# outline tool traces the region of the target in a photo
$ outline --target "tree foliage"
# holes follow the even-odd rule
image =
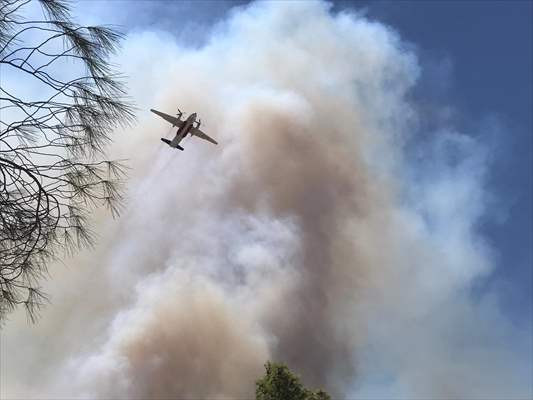
[[[266,371],[264,376],[256,382],[256,400],[331,400],[330,396],[322,390],[313,391],[304,387],[297,376],[292,373],[287,366],[283,364],[267,362],[265,366]]]
[[[28,19],[26,9],[36,5],[28,0],[0,0],[0,322],[19,305],[24,305],[31,320],[35,320],[37,310],[47,299],[39,288],[39,281],[45,276],[47,263],[65,252],[71,252],[93,242],[94,237],[87,224],[88,211],[95,205],[106,204],[113,214],[117,213],[122,200],[120,184],[126,168],[119,162],[106,159],[104,149],[110,141],[110,133],[118,126],[127,126],[134,120],[133,108],[127,99],[121,76],[116,73],[109,59],[116,51],[122,36],[112,28],[100,26],[80,26],[73,22],[69,3],[63,0],[39,0],[42,18]]]

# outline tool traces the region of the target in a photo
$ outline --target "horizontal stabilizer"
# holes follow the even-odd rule
[[[170,146],[170,147],[177,148],[183,151],[184,149],[184,148],[176,144],[177,145],[173,146],[171,141],[167,139],[163,138],[161,138],[161,142],[162,141]]]

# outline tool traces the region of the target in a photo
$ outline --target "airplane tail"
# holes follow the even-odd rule
[[[161,138],[161,142],[162,141],[167,144],[171,147],[177,148],[183,151],[184,149],[184,148],[178,145],[174,146],[171,145],[171,141],[167,139],[163,138]]]

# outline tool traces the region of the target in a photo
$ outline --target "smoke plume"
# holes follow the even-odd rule
[[[132,160],[127,209],[115,223],[104,212],[95,216],[100,245],[66,262],[73,267],[54,266],[48,288],[53,300],[38,326],[28,328],[19,314],[8,324],[2,339],[3,393],[10,398],[251,398],[265,360],[285,361],[311,387],[322,387],[337,397],[387,398],[520,398],[528,395],[527,364],[512,347],[501,346],[513,331],[492,300],[472,301],[469,288],[491,270],[490,249],[476,232],[475,223],[486,210],[483,182],[486,166],[485,152],[472,138],[444,127],[433,144],[424,147],[423,170],[413,169],[404,151],[417,122],[417,109],[406,99],[420,72],[415,53],[390,28],[356,14],[332,13],[328,4],[317,2],[272,2],[239,7],[212,29],[205,44],[190,48],[164,32],[145,29],[128,35],[121,61],[131,79],[130,85],[140,110],[138,127],[118,134],[111,155]],[[159,137],[170,136],[167,124],[145,110],[153,108],[172,114],[177,106],[202,117],[202,129],[220,142],[217,147],[193,137],[183,141],[184,152],[174,151],[159,141]]]

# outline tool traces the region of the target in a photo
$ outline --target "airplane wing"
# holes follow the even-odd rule
[[[150,109],[150,111],[164,119],[168,122],[179,128],[183,125],[185,121],[180,120],[180,119],[170,115],[161,112],[153,109]]]
[[[199,129],[194,127],[192,127],[189,132],[191,133],[191,134],[217,145],[218,143],[213,139]]]

